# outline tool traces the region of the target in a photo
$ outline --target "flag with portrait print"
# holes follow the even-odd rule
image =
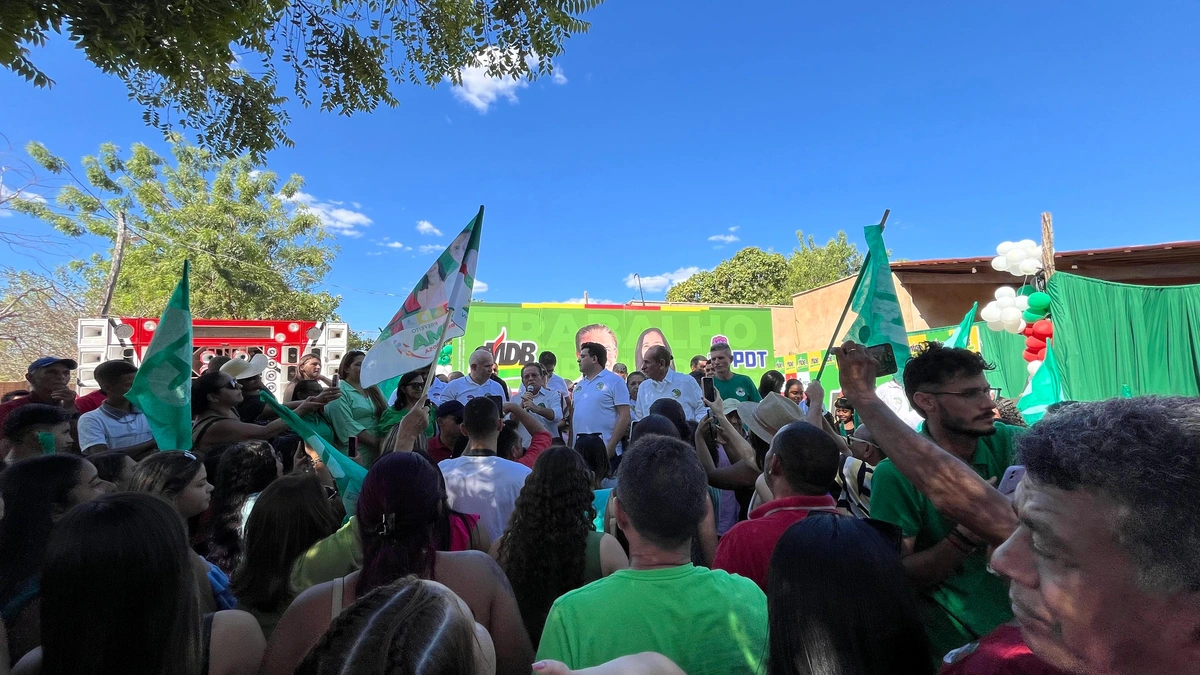
[[[464,335],[475,279],[484,209],[481,205],[477,214],[455,238],[418,282],[389,322],[363,360],[360,378],[363,387],[371,386],[434,363],[438,356],[438,351],[448,340]]]

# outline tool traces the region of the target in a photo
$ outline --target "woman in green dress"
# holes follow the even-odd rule
[[[380,439],[374,432],[379,419],[386,407],[385,399],[377,386],[363,387],[360,382],[361,367],[366,353],[353,349],[344,355],[338,367],[338,386],[343,396],[325,407],[325,411],[333,429],[338,449],[347,452],[350,438],[356,438],[360,462],[368,467],[379,455]]]

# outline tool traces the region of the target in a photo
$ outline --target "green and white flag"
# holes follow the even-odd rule
[[[159,450],[188,450],[192,448],[191,397],[192,323],[189,294],[189,262],[185,260],[182,276],[160,318],[151,341],[143,356],[132,386],[126,397],[144,413]]]
[[[1016,405],[1027,423],[1032,425],[1043,417],[1048,407],[1065,399],[1061,376],[1050,339],[1047,343],[1045,358],[1039,368],[1031,377],[1024,392]]]
[[[334,480],[346,510],[347,517],[355,514],[358,496],[367,473],[367,469],[328,444],[313,428],[293,411],[280,403],[264,388],[260,393],[260,399],[280,416],[289,428],[302,438],[309,448],[318,453]]]
[[[429,365],[437,359],[439,350],[448,340],[464,335],[477,265],[484,209],[481,205],[477,214],[443,252],[410,293],[367,354],[362,363],[360,379],[362,386],[367,387]]]
[[[888,343],[892,345],[898,368],[895,378],[899,382],[909,357],[909,347],[906,329],[894,285],[887,254],[882,235],[883,228],[882,224],[864,227],[864,234],[869,248],[855,285],[855,291],[851,301],[851,309],[857,316],[842,340],[852,340],[865,346],[874,346]]]
[[[964,317],[958,326],[944,344],[945,347],[954,348],[968,348],[970,344],[970,336],[976,314],[978,307],[978,302],[975,302],[972,308]]]

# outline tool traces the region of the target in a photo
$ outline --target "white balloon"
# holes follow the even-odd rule
[[[992,259],[991,265],[994,270],[1004,272],[1002,271],[1007,271],[1009,263],[1007,257],[1003,256],[998,256]]]
[[[1036,246],[1028,250],[1030,258],[1034,258],[1040,260],[1042,259],[1043,250],[1041,246]]]
[[[1015,307],[1023,311],[1027,310],[1029,307],[1028,300],[1028,296],[1018,296],[1014,299],[1015,303]]]
[[[1020,248],[1014,248],[1005,255],[1010,267],[1017,265],[1028,257],[1027,250]]]
[[[980,310],[980,315],[981,319],[990,323],[995,322],[999,322],[1001,319],[1001,308],[997,305],[996,301],[991,301]]]
[[[1003,256],[1005,255],[1014,248],[1016,248],[1016,243],[1009,241],[1005,241],[998,245],[996,251],[998,256]]]
[[[1020,263],[1019,270],[1023,275],[1032,275],[1037,273],[1042,268],[1042,264],[1039,260],[1032,258],[1027,258]]]
[[[1023,239],[1015,244],[1016,247],[1025,250],[1031,249],[1039,245],[1032,240],[1028,239]]]
[[[1042,364],[1043,361],[1035,360],[1028,363],[1027,370],[1028,374],[1032,375],[1035,374]]]
[[[990,330],[998,332],[1004,330],[1004,326],[1003,322],[996,320],[998,321],[988,321],[987,326]]]
[[[1010,333],[1015,334],[1019,334],[1022,330],[1022,322],[1004,322],[1004,330]]]
[[[1002,310],[1015,307],[1015,298],[1011,297],[1002,297],[995,301],[997,306]]]
[[[1002,298],[1012,298],[1016,296],[1016,291],[1013,287],[1007,286],[999,286],[994,293],[994,297],[998,300]]]
[[[1021,320],[1022,310],[1017,309],[1014,305],[1001,309],[1001,319],[1005,324],[1014,323],[1019,323]]]
[[[1018,332],[1023,332],[1027,327],[1027,322],[1023,319],[1022,319],[1018,327]]]

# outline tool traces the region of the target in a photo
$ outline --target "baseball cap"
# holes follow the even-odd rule
[[[36,360],[29,365],[27,372],[33,372],[34,370],[61,363],[66,365],[72,370],[77,369],[77,362],[73,359],[53,357],[47,355]]]
[[[726,414],[737,412],[744,403],[738,399],[732,398],[722,400],[722,406],[725,413]]]
[[[463,418],[465,407],[462,403],[456,400],[450,400],[444,402],[437,407],[435,415],[435,419],[439,419],[448,416],[454,416],[460,424]]]

